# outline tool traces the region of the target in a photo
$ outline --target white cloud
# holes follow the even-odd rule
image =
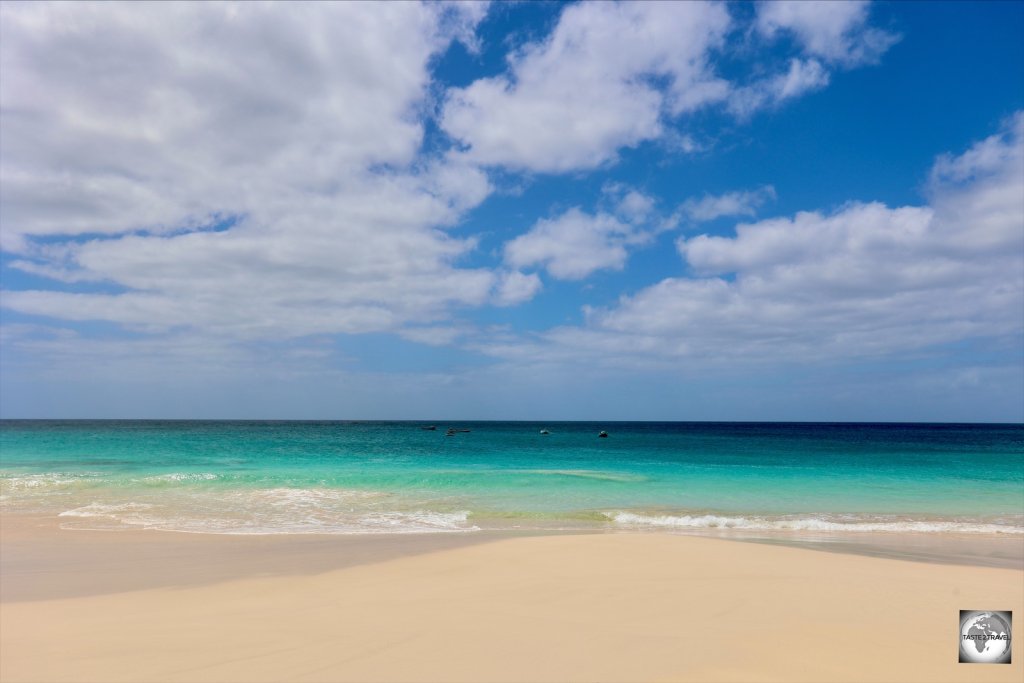
[[[755,216],[758,208],[776,197],[774,187],[767,185],[755,190],[730,192],[720,195],[705,195],[699,199],[691,198],[685,201],[680,207],[680,213],[690,221],[695,223],[711,221],[724,216]]]
[[[510,271],[501,278],[495,297],[495,302],[501,306],[510,306],[524,302],[534,297],[542,288],[542,282],[536,273],[525,274],[518,271]]]
[[[829,84],[829,74],[817,60],[805,60],[793,59],[787,72],[769,80],[767,88],[772,99],[777,102],[792,98],[801,95],[806,92],[824,87]]]
[[[780,32],[791,32],[807,54],[847,67],[876,62],[885,51],[900,39],[896,35],[867,26],[870,7],[867,1],[774,0],[758,3],[756,25],[758,32],[769,38],[773,38]]]
[[[476,81],[466,88],[451,90],[440,121],[444,129],[468,147],[467,157],[482,164],[549,172],[596,167],[615,158],[617,151],[663,135],[662,115],[674,116],[726,98],[729,85],[714,75],[709,65],[709,50],[721,46],[731,23],[725,6],[710,3],[634,2],[626,3],[581,3],[566,7],[553,33],[544,41],[526,45],[509,59],[509,74]],[[653,78],[667,79],[664,89],[653,84]]]
[[[788,70],[753,82],[749,85],[736,88],[731,92],[728,105],[731,112],[742,118],[748,117],[760,109],[779,106],[787,100],[827,86],[831,79],[830,72],[816,59],[802,59],[794,58],[790,60]]]
[[[476,246],[475,238],[446,233],[493,190],[479,163],[546,171],[593,167],[613,160],[619,149],[663,136],[690,150],[697,143],[665,124],[686,112],[739,95],[739,89],[716,76],[710,62],[734,23],[723,4],[638,2],[567,5],[550,37],[523,47],[509,59],[509,72],[450,93],[440,124],[466,145],[465,150],[423,158],[424,117],[431,107],[429,64],[456,39],[475,49],[475,30],[487,6],[468,3],[305,3],[290,7],[258,4],[0,4],[0,127],[5,142],[0,165],[0,213],[3,247],[21,258],[12,267],[69,283],[98,283],[87,292],[5,290],[2,304],[10,310],[74,321],[104,320],[146,333],[197,330],[239,340],[392,330],[424,341],[448,339],[452,306],[513,305],[535,296],[542,286],[533,266],[561,279],[581,279],[597,270],[624,268],[630,247],[646,243],[657,230],[654,199],[623,187],[610,194],[612,204],[590,214],[577,208],[537,224],[504,247],[505,269],[469,268],[459,264]],[[807,38],[807,58],[791,60],[789,71],[765,82],[763,103],[794,96],[828,79],[816,60],[833,60]],[[738,193],[691,207],[693,221],[715,214],[748,215],[758,198]],[[852,46],[865,23],[848,20],[840,34]],[[774,19],[771,30],[801,31],[793,21]]]
[[[491,270],[458,268],[458,260],[476,246],[472,238],[453,238],[444,232],[492,191],[484,172],[453,157],[421,159],[422,111],[429,96],[429,61],[455,39],[468,40],[484,9],[475,5],[302,3],[287,7],[257,4],[4,4],[0,24],[3,155],[0,164],[4,247],[22,256],[16,267],[69,282],[92,281],[114,285],[115,294],[6,290],[2,303],[13,310],[71,320],[107,320],[140,330],[202,329],[245,338],[391,330],[444,318],[449,304],[483,305],[498,281]],[[34,236],[86,236],[67,243],[39,243]],[[224,231],[207,229],[229,216],[236,222]]]
[[[1018,112],[1006,122],[1002,131],[977,144],[960,156],[944,155],[938,159],[933,169],[927,189],[931,204],[936,210],[936,247],[947,253],[981,259],[992,259],[994,268],[1000,261],[1024,256],[1024,190],[1024,112]]]
[[[532,358],[611,365],[761,362],[830,362],[924,352],[939,345],[974,340],[1017,350],[1024,327],[1024,141],[1023,114],[1016,115],[1001,133],[977,144],[960,156],[939,158],[934,167],[930,206],[891,208],[879,203],[851,204],[830,215],[813,212],[737,226],[735,237],[700,236],[679,241],[680,252],[698,277],[673,277],[621,299],[614,307],[587,310],[587,327],[556,328],[534,342],[481,345],[489,353],[527,363]]]
[[[627,220],[632,223],[640,222],[646,219],[653,211],[655,202],[653,198],[635,190],[629,190],[622,198],[617,208],[617,212]]]
[[[463,44],[470,53],[478,54],[481,48],[480,40],[476,32],[477,27],[487,14],[491,4],[490,0],[444,0],[438,3],[441,8],[441,23],[442,31],[450,35]]]
[[[372,164],[407,164],[414,158],[423,130],[413,115],[428,85],[427,60],[447,43],[430,8],[413,4],[382,5],[371,10],[348,4],[300,4],[286,12],[262,5],[114,4],[31,4],[4,4],[2,25],[4,77],[0,89],[4,107],[4,230],[35,234],[126,231],[141,227],[170,229],[214,213],[244,209],[273,183],[322,195],[343,176]]]
[[[757,4],[754,28],[757,34],[768,40],[774,40],[781,34],[791,34],[800,48],[801,56],[788,59],[788,69],[732,89],[728,103],[729,109],[743,119],[764,108],[778,106],[788,100],[825,87],[831,82],[831,67],[849,68],[876,63],[887,50],[899,40],[899,36],[868,26],[870,3],[858,1],[776,0]]]
[[[868,25],[868,6],[863,3],[831,2],[774,2],[758,4],[752,31],[770,41],[782,33],[793,34],[798,51],[780,71],[745,82],[741,73],[732,82],[716,74],[715,63],[737,25],[725,4],[702,2],[591,2],[567,5],[552,33],[543,40],[526,44],[508,58],[508,71],[449,91],[441,113],[441,127],[463,145],[466,157],[480,164],[551,173],[594,168],[613,162],[621,149],[658,139],[675,139],[680,150],[689,152],[696,146],[692,138],[675,129],[682,115],[719,103],[741,118],[828,85],[832,66],[847,68],[875,62],[899,38]],[[745,68],[756,74],[766,60],[757,55]]]
[[[656,208],[657,201],[651,196],[622,183],[608,182],[602,188],[601,209],[590,214],[575,206],[555,218],[538,220],[528,231],[505,244],[504,255],[506,263],[514,267],[544,267],[552,277],[565,280],[580,280],[601,269],[621,270],[625,265],[631,248],[649,243],[658,232],[674,228],[678,220],[674,217],[662,218]]]
[[[505,244],[505,261],[513,267],[543,266],[554,278],[579,281],[599,269],[622,270],[628,255],[626,246],[646,240],[646,236],[632,225],[606,213],[588,214],[575,207],[555,218],[539,220],[528,232]]]
[[[1018,112],[1006,122],[1003,131],[980,142],[961,155],[944,154],[937,159],[930,176],[930,181],[935,189],[946,189],[947,185],[991,177],[997,177],[1004,173],[1007,167],[1011,167],[1020,160],[1020,148],[1014,144],[1015,140],[1024,138],[1024,112]]]

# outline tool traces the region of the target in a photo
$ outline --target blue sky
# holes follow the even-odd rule
[[[529,3],[180,5],[2,3],[0,20],[0,416],[15,417],[1023,421],[1024,417],[1024,15],[1024,3]]]

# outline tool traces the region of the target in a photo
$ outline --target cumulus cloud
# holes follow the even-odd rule
[[[668,124],[683,114],[737,96],[737,88],[714,74],[713,61],[735,23],[721,3],[637,3],[569,4],[550,35],[513,51],[507,72],[450,92],[441,107],[439,123],[460,145],[449,152],[424,152],[425,122],[433,110],[430,67],[455,39],[477,48],[475,29],[488,9],[481,3],[298,3],[284,11],[274,4],[6,3],[0,6],[0,127],[5,145],[0,163],[0,238],[14,268],[74,286],[4,292],[3,305],[14,311],[72,321],[100,320],[155,334],[192,329],[244,339],[408,330],[411,338],[444,339],[453,307],[520,304],[542,290],[539,276],[521,269],[543,268],[555,278],[580,279],[597,270],[623,268],[631,248],[646,243],[657,230],[653,198],[627,188],[614,191],[613,206],[589,213],[577,208],[543,221],[505,246],[502,267],[466,267],[463,260],[477,248],[477,238],[449,231],[493,192],[486,166],[545,171],[591,168],[612,161],[619,150],[657,137],[695,144]],[[822,82],[812,63],[832,58],[811,48],[771,85],[768,100],[791,97]],[[795,22],[776,18],[765,31],[797,31]],[[849,20],[841,34],[851,40],[866,24]],[[694,215],[726,210],[707,206]]]
[[[799,46],[800,56],[790,58],[786,69],[731,90],[728,102],[729,109],[742,118],[748,117],[760,109],[778,106],[788,100],[825,87],[831,82],[831,68],[848,69],[867,64],[876,64],[887,50],[899,40],[899,36],[868,25],[870,6],[868,2],[852,1],[778,0],[758,3],[754,28],[756,34],[770,42],[782,35],[790,35]]]
[[[2,303],[15,311],[70,320],[104,320],[151,332],[195,327],[245,337],[392,330],[441,318],[450,304],[482,305],[501,282],[491,270],[458,268],[458,260],[476,246],[473,238],[454,238],[443,231],[490,194],[490,184],[481,170],[452,157],[422,158],[423,116],[430,81],[429,62],[455,39],[467,40],[484,9],[477,5],[297,3],[287,8],[258,4],[7,4],[2,5],[2,128],[4,148],[0,167],[4,247],[21,255],[14,267],[68,282],[102,282],[110,292],[6,291]]]
[[[476,32],[477,27],[487,14],[491,4],[490,0],[443,0],[438,3],[441,9],[441,26],[444,33],[450,35],[463,44],[470,53],[477,54],[481,48],[480,40]]]
[[[793,36],[798,54],[788,59],[780,70],[752,77],[741,72],[759,73],[763,59],[746,64],[730,81],[716,72],[717,58],[745,19],[733,18],[725,4],[701,2],[638,2],[581,2],[565,7],[553,32],[544,39],[524,45],[509,57],[507,72],[449,91],[442,112],[440,126],[463,146],[467,157],[480,164],[551,173],[596,168],[614,161],[620,150],[656,139],[677,140],[682,151],[695,148],[692,138],[675,129],[682,116],[719,103],[741,118],[829,85],[831,67],[849,68],[876,62],[898,37],[868,25],[868,5],[857,2],[771,2],[759,4],[750,30],[769,43],[782,34]]]
[[[656,202],[653,197],[620,183],[607,183],[602,189],[602,203],[606,208],[590,214],[578,207],[574,207],[551,219],[541,219],[527,232],[506,243],[504,249],[505,262],[516,268],[543,267],[555,278],[567,280],[580,280],[601,269],[621,270],[625,266],[630,248],[648,243],[657,232],[674,226],[671,220],[660,220],[655,208]]]
[[[799,59],[795,58],[790,60],[788,70],[769,77],[758,80],[746,86],[735,88],[730,94],[729,109],[740,117],[748,117],[758,110],[767,107],[776,106],[787,100],[827,86],[830,80],[830,74],[817,59]]]
[[[495,296],[496,303],[501,306],[509,306],[518,304],[533,298],[542,288],[542,282],[536,273],[527,274],[517,271],[512,271],[507,273],[502,277]]]
[[[700,198],[689,198],[680,207],[680,213],[691,222],[696,223],[711,221],[721,217],[730,216],[754,216],[758,208],[769,201],[775,199],[775,191],[772,186],[767,185],[755,190],[747,191],[736,191],[718,195],[705,195]]]
[[[422,126],[412,115],[427,86],[427,60],[447,43],[429,6],[399,4],[366,11],[343,4],[298,4],[287,13],[262,5],[4,4],[1,94],[4,104],[4,230],[28,234],[111,233],[141,228],[174,229],[211,213],[243,209],[272,182],[320,194],[339,176],[372,164],[405,164],[412,160],[422,137]]]
[[[774,0],[757,3],[756,31],[768,38],[773,38],[782,33],[791,33],[807,55],[846,67],[867,63],[875,63],[885,51],[899,40],[899,36],[867,25],[870,6],[866,0],[824,1],[789,0]]]
[[[535,342],[517,345],[505,341],[489,349],[493,354],[524,361],[531,357],[621,363],[739,362],[834,361],[921,351],[971,339],[1016,345],[1024,329],[1024,134],[1024,115],[1018,113],[1000,132],[957,156],[944,156],[934,164],[929,205],[891,208],[880,203],[853,203],[830,214],[810,212],[738,226],[733,237],[703,235],[678,241],[679,250],[697,277],[668,278],[604,309],[587,309],[588,326],[557,328]]]
[[[638,191],[634,190],[628,190],[621,198],[618,203],[617,209],[617,213],[629,222],[634,223],[642,222],[651,215],[654,209],[655,202],[653,198]]]
[[[519,268],[543,265],[553,277],[570,280],[582,279],[599,269],[620,269],[624,266],[628,253],[625,245],[638,236],[632,226],[607,213],[588,214],[575,207],[555,218],[540,220],[526,233],[505,244],[505,259],[511,266]]]
[[[553,33],[543,41],[527,44],[510,57],[508,73],[484,79],[450,92],[441,117],[442,128],[465,145],[468,157],[481,164],[548,172],[597,167],[614,159],[619,150],[663,135],[662,115],[674,116],[725,99],[730,86],[715,75],[709,64],[709,51],[722,45],[732,22],[724,5],[706,3],[634,2],[628,3],[583,3],[566,6]]]

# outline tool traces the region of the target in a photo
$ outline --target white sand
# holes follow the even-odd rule
[[[1013,665],[957,664],[958,610],[963,609],[1013,609],[1018,630],[1024,629],[1024,571],[1009,569],[928,564],[700,538],[652,534],[599,534],[515,538],[309,574],[246,578],[180,588],[156,588],[101,595],[4,603],[0,612],[0,680],[19,681],[1003,681],[1024,681],[1024,647],[1018,634]]]

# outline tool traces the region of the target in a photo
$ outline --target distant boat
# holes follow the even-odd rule
[[[420,428],[423,430],[435,431],[437,428],[433,425],[429,425],[431,426],[424,426]]]
[[[608,433],[605,431],[601,431],[598,435],[599,438],[606,438],[608,437]]]
[[[550,431],[546,429],[539,430],[541,435],[549,435],[550,433]]]
[[[472,431],[468,429],[459,429],[458,432],[463,433],[469,433]]]

